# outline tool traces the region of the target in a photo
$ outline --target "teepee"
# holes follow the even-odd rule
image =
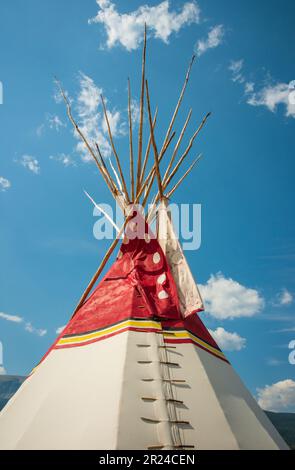
[[[196,159],[172,189],[167,188],[189,153],[209,114],[202,121],[181,156],[177,157],[192,111],[190,111],[173,150],[165,174],[161,176],[161,161],[170,148],[175,135],[173,128],[188,82],[193,59],[190,64],[182,90],[161,148],[157,146],[154,132],[158,112],[152,118],[148,84],[145,78],[146,36],[145,31],[143,54],[137,160],[134,156],[130,82],[128,86],[130,153],[130,188],[129,193],[113,138],[104,99],[101,97],[107,129],[117,168],[114,177],[97,144],[89,143],[73,117],[70,102],[61,88],[70,119],[95,162],[105,182],[125,215],[125,221],[80,300],[70,321],[40,362],[0,414],[0,449],[270,449],[287,449],[285,443],[243,384],[199,317],[203,307],[202,299],[174,230],[169,210],[168,200],[199,159]],[[96,282],[122,236],[123,240],[116,260],[96,287]],[[143,151],[143,127],[145,102],[149,124],[149,137],[145,153]],[[148,215],[144,217],[136,204],[147,205],[156,178],[157,184]],[[153,234],[148,223],[155,215],[157,219],[157,234]],[[153,163],[148,162],[151,148],[154,154]]]

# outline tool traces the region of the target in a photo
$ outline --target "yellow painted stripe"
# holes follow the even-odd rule
[[[224,354],[219,350],[217,349],[195,336],[191,333],[188,331],[185,330],[181,331],[174,331],[174,338],[184,338],[191,339],[196,343],[200,345],[206,349],[221,357],[225,358]],[[168,334],[165,335],[165,331],[163,331],[164,336],[173,340],[169,334],[170,331],[167,331]]]
[[[117,332],[127,327],[148,328],[155,328],[161,330],[161,326],[160,323],[153,321],[141,321],[127,320],[127,321],[106,329],[91,333],[82,335],[65,338],[61,338],[56,345],[63,345],[67,344],[78,343],[101,337],[107,335],[111,333]]]
[[[87,334],[74,336],[72,337],[61,338],[56,346],[60,346],[70,344],[77,344],[89,341],[90,340],[103,337],[108,335],[112,333],[117,333],[129,327],[142,328],[152,328],[156,329],[161,330],[161,325],[159,322],[144,320],[127,320],[119,324],[96,332]],[[167,332],[163,331],[164,336],[173,340],[173,338],[177,339],[178,338],[191,339],[195,343],[212,352],[216,355],[220,356],[221,358],[225,358],[224,354],[219,350],[211,346],[194,335],[188,331],[184,330],[168,330]]]

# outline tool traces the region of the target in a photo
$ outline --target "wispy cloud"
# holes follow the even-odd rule
[[[101,101],[101,95],[104,95],[102,88],[97,85],[92,78],[81,72],[78,74],[78,82],[79,88],[75,100],[71,99],[66,91],[65,93],[75,112],[77,123],[81,131],[95,154],[97,151],[95,144],[98,144],[103,157],[110,158],[112,151],[109,139],[108,130]],[[120,110],[114,108],[113,109],[105,95],[104,98],[107,110],[107,115],[113,139],[125,136],[128,132],[128,112],[127,108]],[[77,131],[73,130],[74,137],[78,141],[75,147],[75,151],[79,155],[83,162],[92,162],[93,158]],[[50,159],[58,161],[66,166],[75,166],[75,160],[67,153],[62,153],[55,156],[50,156]],[[134,126],[138,125],[139,117],[139,105],[136,99],[132,99],[131,104],[132,117]],[[54,96],[56,102],[61,103],[59,90],[57,90]]]
[[[24,318],[17,315],[11,315],[6,313],[0,312],[0,319],[17,324],[21,324],[28,333],[34,334],[41,337],[45,336],[47,334],[47,330],[45,329],[39,329],[33,326],[31,322],[26,321]]]
[[[120,44],[129,51],[133,50],[138,48],[142,40],[144,23],[146,23],[150,34],[155,38],[159,39],[166,43],[168,43],[170,37],[173,33],[177,33],[183,26],[200,22],[200,9],[198,5],[195,1],[190,1],[183,4],[182,9],[178,11],[170,10],[170,2],[167,0],[162,2],[155,6],[144,5],[129,13],[119,13],[114,2],[107,0],[97,0],[99,10],[96,16],[88,21],[90,24],[95,23],[103,25],[107,36],[106,43],[108,49]]]
[[[0,191],[4,192],[11,188],[11,182],[7,179],[2,176],[0,176]]]
[[[295,332],[295,325],[294,327],[285,328],[278,330],[273,331],[276,333],[284,333]]]
[[[218,327],[217,329],[213,330],[209,330],[210,333],[213,337],[220,348],[225,351],[239,351],[244,348],[245,348],[246,344],[246,339],[234,332],[230,332],[226,331],[223,327]]]
[[[261,319],[272,321],[281,322],[290,322],[294,321],[294,314],[286,315],[279,313],[280,314],[272,313],[262,313],[260,316]]]
[[[50,113],[47,117],[49,128],[57,131],[58,132],[59,132],[61,128],[66,127],[66,124],[62,121],[58,115],[50,115]]]
[[[22,317],[14,315],[10,315],[6,313],[0,312],[0,318],[1,318],[7,321],[15,323],[22,323],[24,321]]]
[[[63,103],[64,99],[62,95],[59,87],[58,84],[59,83],[57,78],[55,76],[53,83],[54,83],[53,98],[56,104],[60,104]],[[64,90],[65,95],[70,103],[72,103],[72,99],[69,95],[68,91],[66,90]]]
[[[100,101],[100,94],[102,94],[102,89],[96,86],[93,79],[82,73],[79,74],[79,81],[80,89],[77,100],[77,109],[80,128],[87,140],[92,146],[95,141],[99,145],[104,155],[110,156],[111,152],[111,148],[107,139],[102,130],[102,115],[99,109]],[[80,141],[80,137],[75,133],[75,136],[79,141],[76,147],[77,152],[79,153],[83,161],[91,161],[91,157],[83,142]]]
[[[54,156],[50,156],[49,159],[56,161],[62,164],[63,166],[68,167],[73,166],[77,166],[76,162],[75,161],[72,156],[67,154],[61,153],[61,154]]]
[[[241,59],[239,60],[232,60],[230,63],[229,68],[228,66],[230,73],[231,71],[232,76],[231,78],[233,82],[244,83],[245,81],[245,79],[242,73],[242,72],[244,61],[245,60]]]
[[[127,134],[126,133],[125,122],[121,120],[121,113],[118,111],[114,111],[113,113],[109,111],[108,112],[108,119],[111,131],[113,136],[118,136]],[[102,129],[105,135],[108,131],[107,125],[105,119],[103,119],[102,124]]]
[[[248,94],[246,95],[253,93],[254,91],[255,84],[252,82],[246,82],[245,85],[245,94]]]
[[[35,334],[41,337],[45,336],[47,334],[47,330],[45,329],[40,329],[36,328],[29,322],[28,321],[25,325],[25,330],[30,333]]]
[[[36,132],[36,133],[39,138],[42,137],[46,130],[48,128],[57,132],[60,132],[61,129],[67,127],[66,123],[64,123],[58,115],[54,114],[47,113],[45,117],[45,122],[44,122],[37,127]],[[56,99],[57,97],[57,93],[55,97]]]
[[[285,112],[286,117],[295,117],[294,87],[292,83],[276,82],[270,77],[268,77],[267,83],[262,86],[255,84],[255,82],[247,80],[243,69],[244,63],[243,59],[231,62],[229,66],[232,81],[242,84],[247,104],[256,107],[262,106],[275,113],[280,105],[283,107]]]
[[[287,379],[278,382],[271,385],[267,385],[263,388],[258,388],[257,391],[258,402],[262,409],[279,412],[280,411],[284,411],[295,412],[295,382],[291,379]]]
[[[285,307],[290,306],[293,302],[294,298],[293,295],[288,289],[284,288],[279,292],[278,292],[274,298],[270,301],[270,304],[274,307],[278,308],[279,307]]]
[[[104,156],[108,158],[111,154],[111,147],[107,135],[107,128],[103,114],[100,97],[103,92],[103,90],[94,83],[93,79],[81,72],[79,76],[79,84],[80,88],[77,99],[77,104],[76,106],[80,128],[90,145],[92,145],[96,142],[99,146]],[[108,105],[107,114],[112,134],[114,138],[125,135],[126,131],[126,122],[122,120],[120,111],[112,109]],[[88,161],[92,160],[83,142],[81,142],[80,137],[75,133],[76,138],[79,139],[76,149],[84,161]],[[107,99],[104,100],[107,104]]]
[[[62,325],[64,326],[61,326],[56,329],[56,333],[57,335],[61,334],[64,329],[65,329],[66,325]]]
[[[36,130],[36,135],[40,138],[43,134],[45,130],[45,126],[43,122],[42,124],[39,125]]]
[[[135,127],[138,123],[139,125],[140,117],[140,106],[139,102],[135,99],[132,99],[131,102],[131,110],[132,122]]]
[[[200,290],[205,303],[205,310],[212,316],[219,319],[223,319],[241,317],[251,317],[260,312],[264,306],[264,300],[258,291],[254,289],[246,287],[233,279],[224,277],[223,273],[219,273],[211,276],[205,285],[200,285]]]
[[[77,104],[77,109],[81,118],[86,118],[90,115],[96,115],[98,107],[100,103],[100,95],[102,94],[103,90],[97,86],[95,84],[92,78],[91,78],[82,72],[80,72],[79,77],[80,92],[79,92],[77,100],[78,106]]]
[[[267,108],[270,112],[276,112],[279,105],[282,105],[284,108],[286,117],[291,117],[295,118],[295,104],[291,102],[290,95],[291,91],[288,83],[282,83],[278,83],[272,84],[267,85],[261,89],[257,92],[251,93],[247,101],[248,104],[252,106],[263,106]]]
[[[199,40],[197,42],[195,46],[195,50],[197,55],[200,56],[210,49],[212,49],[218,47],[223,41],[223,40],[225,33],[224,26],[222,25],[218,25],[213,27],[209,30],[207,38]]]
[[[22,166],[27,169],[33,173],[37,175],[40,174],[40,168],[39,161],[35,158],[33,156],[27,155],[23,155],[19,161]]]
[[[278,300],[280,305],[283,306],[289,305],[293,303],[293,297],[292,293],[285,288],[285,290],[284,288],[280,294],[279,293]]]

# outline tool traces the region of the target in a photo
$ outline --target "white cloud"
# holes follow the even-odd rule
[[[245,85],[245,94],[249,94],[254,92],[254,90],[255,84],[252,82],[246,82]]]
[[[0,366],[0,375],[6,375],[6,371],[4,367],[1,365]]]
[[[287,289],[283,289],[281,293],[279,294],[278,299],[280,305],[283,306],[292,304],[293,300],[293,295]]]
[[[0,318],[4,319],[5,320],[10,322],[19,323],[23,322],[23,318],[15,315],[11,315],[1,312],[0,313]]]
[[[111,154],[111,147],[107,135],[107,128],[101,104],[100,96],[102,93],[102,89],[97,86],[91,78],[80,72],[79,81],[80,89],[77,100],[77,108],[79,127],[89,143],[92,147],[95,142],[98,143],[104,157],[109,157]],[[126,122],[121,120],[121,113],[116,110],[112,110],[108,108],[107,113],[113,137],[117,137],[126,133]],[[91,161],[92,159],[84,144],[76,132],[74,133],[75,137],[80,140],[76,147],[76,149],[84,161]]]
[[[245,348],[246,344],[246,339],[238,335],[238,334],[234,332],[233,333],[226,331],[223,327],[219,327],[215,330],[209,330],[210,333],[213,337],[220,348],[225,351],[239,351],[244,348]]]
[[[205,303],[205,308],[208,313],[215,318],[222,319],[240,317],[250,317],[260,312],[264,305],[264,301],[257,290],[246,287],[230,278],[225,278],[221,272],[216,275],[211,275],[211,276],[205,285],[200,285],[200,290]]]
[[[81,72],[79,76],[80,91],[77,100],[78,104],[77,109],[81,118],[86,118],[90,115],[95,115],[97,111],[98,106],[100,102],[100,96],[102,93],[102,89],[97,87],[92,79],[83,73]]]
[[[113,113],[109,111],[108,112],[108,119],[111,131],[113,136],[125,135],[126,131],[125,127],[125,123],[121,121],[121,115],[119,111],[114,111]],[[102,128],[104,133],[107,134],[108,130],[107,125],[105,121],[105,119],[103,119],[102,124]]]
[[[267,108],[270,112],[276,112],[279,105],[281,105],[284,107],[286,116],[295,118],[295,104],[291,102],[290,93],[290,88],[288,83],[277,83],[272,85],[267,85],[257,92],[253,92],[248,98],[247,103],[252,106],[263,106]]]
[[[77,108],[79,123],[79,127],[89,143],[89,144],[93,146],[94,142],[98,143],[104,156],[110,156],[111,152],[111,148],[102,130],[102,114],[98,110],[100,102],[100,94],[102,94],[102,89],[97,87],[92,79],[83,73],[80,73],[79,80],[80,89],[77,100]],[[76,147],[77,152],[81,155],[82,160],[87,162],[92,160],[87,149],[77,133],[73,133],[79,141]]]
[[[58,115],[55,115],[47,113],[46,116],[46,122],[39,125],[36,130],[36,133],[39,138],[41,138],[45,131],[47,127],[52,130],[59,132],[61,128],[67,127],[66,126],[66,124],[62,121]],[[54,97],[56,101],[60,102],[58,97],[57,99],[57,91]],[[59,95],[61,95],[60,92]]]
[[[244,91],[247,98],[247,104],[257,107],[262,105],[272,112],[276,112],[279,105],[285,107],[285,116],[295,118],[295,108],[294,97],[295,95],[293,82],[287,83],[277,82],[279,83],[269,83],[262,87],[259,91],[255,91],[256,84],[252,81],[247,81],[243,72],[244,60],[231,61],[229,66],[232,76],[232,81],[243,85]],[[268,78],[268,83],[272,79]]]
[[[56,103],[59,104],[64,102],[64,99],[59,86],[59,82],[57,78],[55,78],[54,81],[54,89],[53,98]],[[72,103],[72,99],[71,98],[66,90],[64,90],[65,95],[69,101],[71,103]]]
[[[131,102],[131,110],[132,122],[135,127],[138,123],[139,125],[140,117],[140,106],[138,101],[134,99],[132,99]]]
[[[151,6],[144,5],[129,13],[122,14],[117,11],[115,3],[108,0],[97,0],[99,10],[96,16],[88,21],[91,23],[98,23],[104,26],[107,37],[106,46],[110,48],[120,44],[129,51],[133,50],[138,48],[143,38],[143,27],[146,22],[149,33],[167,44],[172,33],[177,33],[183,26],[200,22],[200,10],[198,5],[195,1],[191,1],[184,3],[180,11],[170,11],[170,2],[166,0],[155,6]]]
[[[280,381],[272,385],[267,385],[263,388],[257,389],[258,402],[261,408],[271,411],[284,411],[295,412],[295,382],[291,379],[285,379],[287,380]]]
[[[80,71],[78,78],[79,89],[75,103],[75,110],[77,117],[76,121],[82,133],[91,147],[94,153],[97,153],[95,142],[99,145],[102,155],[106,158],[110,157],[112,152],[111,146],[109,142],[108,130],[104,115],[101,99],[103,92],[102,88],[96,85],[93,79]],[[113,138],[119,137],[128,134],[128,129],[127,110],[121,111],[111,108],[108,104],[108,100],[104,98],[107,109],[107,114]],[[74,137],[77,141],[75,149],[85,163],[93,160],[93,159],[77,131],[73,130]],[[58,161],[66,166],[72,166],[76,164],[72,157],[64,153],[54,156],[49,156],[50,159]],[[131,107],[134,123],[137,124],[139,112],[138,105],[135,100],[132,100]],[[57,119],[53,119],[51,124],[59,129],[61,125]],[[60,104],[60,93],[58,90],[55,96],[55,100]],[[67,91],[65,93],[69,100],[73,105],[73,101],[69,97]]]
[[[25,330],[30,333],[35,334],[41,337],[45,336],[47,334],[47,330],[45,329],[38,329],[33,326],[30,322],[27,322],[25,325]]]
[[[21,165],[23,166],[35,174],[39,174],[40,172],[40,168],[39,161],[35,158],[29,155],[23,155],[20,160]]]
[[[225,34],[223,25],[218,25],[216,26],[211,28],[206,39],[202,39],[197,42],[195,46],[195,49],[198,56],[200,56],[210,49],[215,48],[221,44],[223,40]]]
[[[56,334],[58,335],[63,331],[66,326],[67,325],[63,325],[63,326],[57,328],[56,330]]]
[[[288,290],[285,288],[283,288],[275,297],[270,303],[275,307],[284,307],[292,304],[294,299],[294,297],[292,293]]]
[[[0,190],[3,192],[7,191],[11,186],[11,182],[7,179],[1,176],[0,177]]]
[[[26,322],[22,317],[15,315],[11,315],[1,312],[0,313],[0,320],[2,317],[2,319],[13,323],[22,324],[24,325],[24,329],[28,332],[42,337],[42,336],[46,335],[47,331],[48,330],[42,329],[38,329],[33,326],[30,322]]]
[[[66,127],[66,124],[62,122],[62,120],[56,115],[48,115],[47,118],[49,126],[49,128],[57,131],[58,132],[61,128]]]
[[[243,66],[244,64],[244,60],[242,59],[234,61],[234,60],[231,61],[229,67],[228,67],[230,71],[232,76],[231,78],[233,82],[244,83],[245,81],[245,79],[242,73]]]
[[[76,163],[74,159],[69,155],[62,153],[56,156],[50,156],[49,159],[54,160],[60,163],[66,167],[72,166],[76,166]]]

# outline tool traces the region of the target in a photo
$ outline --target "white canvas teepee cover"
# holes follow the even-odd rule
[[[183,318],[180,311],[177,289],[164,252],[147,227],[144,239],[124,240],[117,260],[89,298],[74,316],[40,363],[0,414],[0,449],[234,449],[283,449],[287,446],[235,373],[222,352],[196,314]]]

